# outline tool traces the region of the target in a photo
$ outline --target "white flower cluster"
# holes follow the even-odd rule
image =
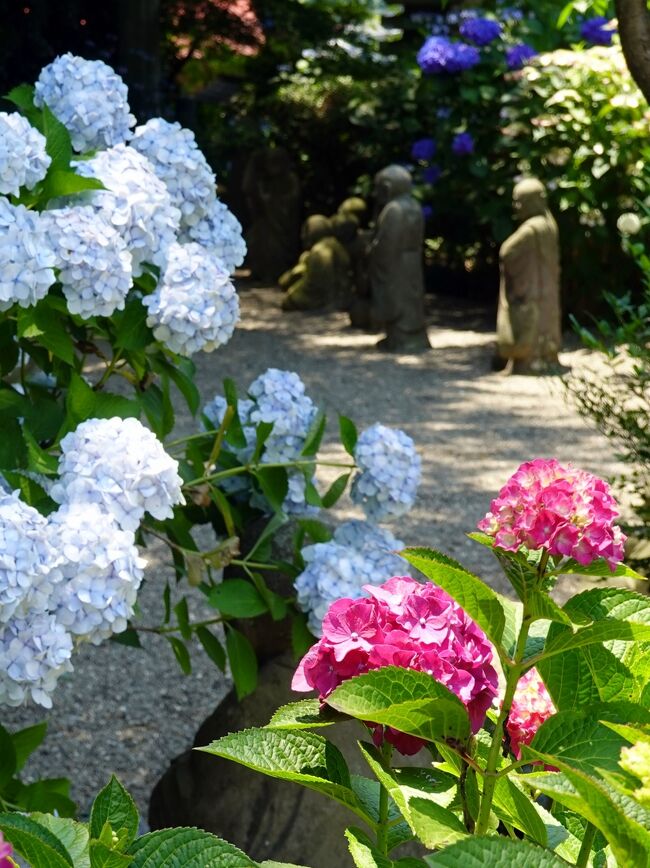
[[[168,249],[175,242],[180,220],[180,211],[174,204],[166,186],[157,176],[149,161],[131,147],[121,144],[98,153],[90,159],[77,162],[75,168],[81,176],[98,178],[107,189],[94,191],[84,195],[91,205],[104,213],[122,236],[132,257],[133,275],[139,277],[142,273],[142,263],[147,262],[161,267],[165,265]]]
[[[354,503],[360,504],[369,520],[378,521],[403,515],[413,506],[421,477],[421,461],[412,439],[404,431],[393,429],[377,423],[364,431],[359,437],[355,448],[354,455],[359,471],[354,478],[351,490],[351,497]]]
[[[166,184],[170,194],[181,210],[181,228],[193,227],[206,214],[216,197],[216,178],[205,157],[197,145],[193,132],[183,127],[177,122],[171,123],[161,118],[155,118],[136,128],[130,145],[149,160],[158,178]]]
[[[43,212],[42,219],[49,232],[50,243],[56,253],[56,264],[69,311],[86,319],[93,316],[109,316],[116,310],[122,310],[132,283],[131,257],[125,242],[104,211],[96,211],[90,207],[78,206]]]
[[[129,109],[127,88],[123,81],[111,67],[99,60],[89,61],[67,52],[42,69],[35,85],[34,102],[39,108],[45,104],[70,133],[74,150],[83,152],[93,149],[111,147],[127,140],[136,121]]]
[[[62,439],[58,481],[51,488],[50,495],[58,503],[98,503],[113,516],[121,529],[135,532],[146,512],[161,520],[173,515],[172,505],[184,502],[181,490],[182,481],[179,475],[177,462],[168,455],[154,434],[134,418],[123,419],[114,417],[109,419],[91,419],[84,422]]]
[[[168,261],[161,275],[159,285],[153,293],[142,300],[148,311],[147,323],[153,330],[154,336],[173,351],[189,357],[199,350],[209,352],[226,343],[230,338],[239,319],[239,303],[237,294],[228,273],[219,261],[197,243],[184,244],[173,244],[168,251]]]
[[[386,530],[362,521],[353,520],[344,523],[337,528],[331,541],[303,547],[302,554],[307,566],[294,582],[299,607],[308,614],[309,629],[317,636],[321,636],[321,623],[330,605],[339,598],[358,598],[366,595],[362,586],[369,584],[381,584],[394,575],[407,575],[407,563],[393,552],[405,545]]]
[[[63,505],[46,519],[19,499],[16,493],[0,494],[0,704],[19,705],[28,699],[51,708],[51,695],[61,674],[72,670],[71,657],[75,643],[99,642],[125,629],[133,611],[145,564],[137,552],[134,532],[146,509],[160,519],[169,515],[174,504],[182,502],[177,466],[153,435],[135,419],[91,419],[63,439],[59,482],[52,485],[51,494]]]
[[[206,215],[184,233],[181,240],[195,241],[200,244],[221,260],[229,273],[233,273],[235,269],[243,263],[247,249],[241,224],[225,204],[216,198]]]
[[[45,296],[55,280],[54,268],[56,263],[55,255],[48,238],[46,227],[38,213],[30,210],[21,205],[13,205],[6,199],[0,196],[0,311],[4,311],[16,304],[24,308],[34,305]]]
[[[21,186],[30,190],[44,178],[51,163],[51,158],[46,152],[46,138],[17,112],[9,113],[0,112],[0,193],[4,195],[19,195]]]

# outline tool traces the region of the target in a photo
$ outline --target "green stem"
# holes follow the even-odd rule
[[[461,773],[459,779],[459,789],[463,811],[463,822],[467,830],[471,835],[474,831],[475,824],[470,810],[467,798],[466,789],[467,777],[470,772],[470,768],[467,762],[463,761]]]
[[[596,832],[596,828],[592,823],[588,822],[583,837],[581,846],[576,863],[577,868],[587,868],[591,851]]]
[[[144,632],[153,633],[161,635],[172,633],[181,632],[180,628],[171,626],[167,627],[163,626],[145,626],[131,625],[134,630],[138,632]],[[193,630],[199,627],[208,626],[224,622],[224,618],[220,616],[192,623],[188,626]]]
[[[235,413],[234,407],[228,406],[226,410],[221,424],[216,435],[212,449],[205,466],[207,472],[216,463],[225,435]]]
[[[210,474],[190,481],[184,484],[184,488],[187,488],[244,473],[251,473],[259,469],[263,470],[271,468],[294,468],[322,466],[336,467],[350,469],[354,469],[357,465],[349,463],[322,461],[309,460],[304,460],[285,462],[247,464]]]
[[[378,852],[382,855],[388,855],[388,836],[389,826],[388,822],[389,802],[388,791],[380,781],[379,801],[379,805],[378,809],[379,813],[376,837]],[[382,765],[389,772],[392,753],[392,745],[388,742],[385,739],[381,749]]]
[[[101,390],[114,371],[117,363],[121,357],[121,351],[118,351],[109,362],[99,380],[93,388],[96,391]]]

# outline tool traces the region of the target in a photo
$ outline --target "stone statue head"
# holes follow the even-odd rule
[[[513,206],[516,218],[520,223],[532,217],[544,215],[548,208],[545,188],[541,182],[535,178],[526,178],[515,185],[513,192]]]
[[[360,197],[349,197],[342,202],[338,209],[338,213],[346,216],[350,215],[356,218],[360,226],[363,225],[367,215],[367,210],[368,210],[366,202]]]
[[[375,175],[374,184],[374,194],[378,208],[381,207],[401,195],[410,194],[412,186],[412,179],[411,175],[404,167],[394,164],[383,169]]]
[[[359,225],[357,218],[349,213],[337,213],[331,219],[332,233],[337,240],[344,244],[348,244],[355,240]]]
[[[316,214],[307,218],[303,224],[301,231],[301,237],[304,250],[309,250],[320,240],[333,234],[331,220],[324,215]]]

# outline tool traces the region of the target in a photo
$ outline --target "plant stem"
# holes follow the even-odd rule
[[[466,791],[466,786],[468,775],[470,772],[470,768],[467,762],[463,760],[462,770],[459,779],[459,789],[463,810],[463,822],[467,830],[471,835],[474,831],[475,823],[470,811]]]
[[[187,488],[244,473],[251,473],[257,470],[263,470],[277,468],[294,468],[322,466],[336,467],[348,469],[354,469],[357,465],[349,463],[324,461],[317,461],[312,459],[284,462],[247,464],[221,471],[198,478],[185,483],[183,487]]]
[[[588,822],[583,837],[581,846],[576,863],[577,868],[585,868],[588,864],[592,846],[597,829],[592,823]]]
[[[180,632],[180,627],[170,626],[145,626],[131,625],[132,629],[138,632],[147,632],[162,635],[171,633]],[[224,622],[224,618],[220,616],[196,622],[190,623],[189,627],[193,630],[199,627],[205,627]]]
[[[380,781],[379,802],[378,809],[379,813],[376,837],[377,843],[377,850],[382,855],[388,855],[388,810],[389,806],[388,791]],[[384,739],[381,749],[382,765],[388,772],[390,765],[392,753],[392,745]]]

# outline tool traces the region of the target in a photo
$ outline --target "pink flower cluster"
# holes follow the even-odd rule
[[[442,683],[460,698],[467,708],[473,731],[478,731],[497,693],[497,674],[492,665],[492,648],[484,634],[448,594],[432,583],[421,584],[408,577],[393,577],[381,586],[365,585],[364,590],[371,596],[363,599],[340,599],[331,605],[322,623],[322,637],[304,656],[294,676],[292,686],[295,691],[317,690],[322,702],[341,683],[352,676],[389,665],[426,672]],[[416,753],[424,743],[420,739],[370,723],[377,744],[385,738],[405,755]]]
[[[9,858],[13,851],[12,845],[5,841],[2,832],[0,832],[0,868],[13,868],[14,863]]]
[[[553,702],[537,670],[533,668],[520,678],[506,725],[506,729],[510,738],[511,748],[517,759],[521,759],[521,746],[530,744],[535,734],[541,725],[557,711]]]
[[[625,537],[620,528],[613,523],[618,514],[617,505],[606,482],[569,464],[564,465],[553,459],[536,459],[521,465],[492,502],[490,511],[478,525],[479,529],[494,537],[496,546],[507,551],[516,551],[523,546],[529,549],[545,549],[552,555],[569,556],[585,566],[602,557],[613,571],[623,558]]]

